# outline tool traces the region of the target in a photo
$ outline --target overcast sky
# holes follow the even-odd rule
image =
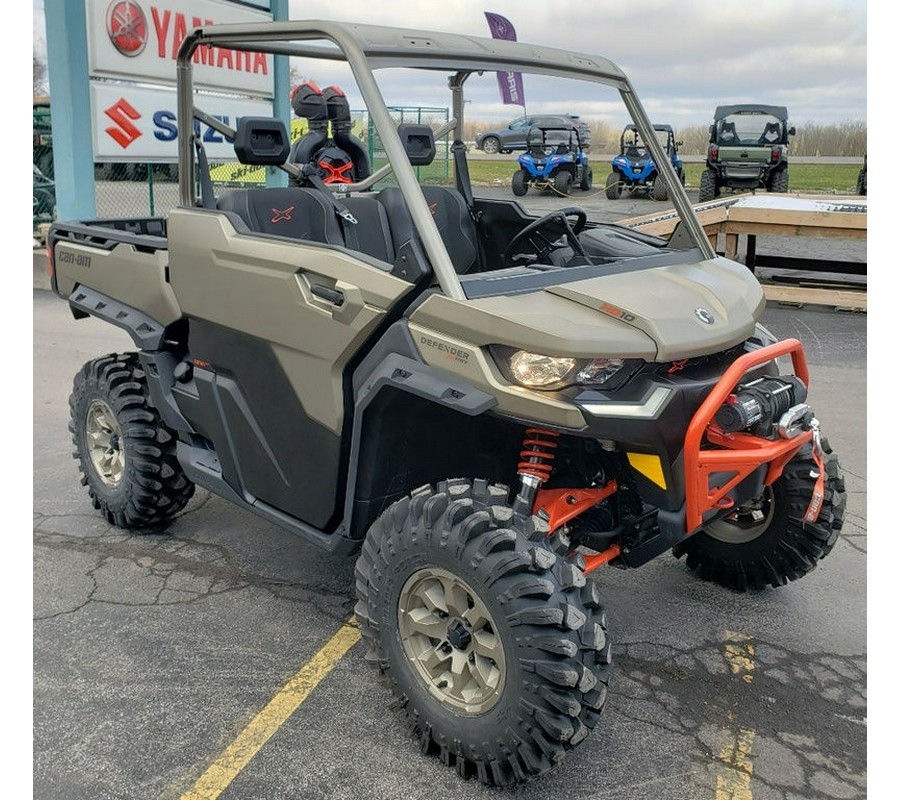
[[[810,122],[825,124],[867,120],[867,4],[861,0],[758,0],[752,3],[700,0],[682,3],[665,0],[633,0],[605,3],[577,0],[444,0],[426,3],[403,1],[379,4],[371,0],[290,0],[290,17],[334,19],[491,36],[483,12],[492,11],[510,19],[519,40],[607,56],[626,71],[652,118],[665,118],[676,126],[709,123],[714,107],[720,103],[757,102],[787,106],[795,125]],[[34,0],[34,50],[44,52],[43,0]],[[530,110],[538,110],[543,98],[530,94],[526,83],[525,94]],[[499,115],[516,116],[521,112],[516,106],[498,107]],[[430,99],[410,97],[403,102],[430,104]],[[328,76],[308,76],[326,82]]]

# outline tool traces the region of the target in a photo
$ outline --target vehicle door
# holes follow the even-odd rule
[[[351,413],[348,366],[388,313],[413,285],[390,274],[390,265],[353,253],[341,246],[248,231],[226,213],[179,207],[169,213],[168,226],[170,279],[182,311],[189,320],[189,343],[193,369],[191,381],[175,387],[178,406],[196,429],[213,444],[224,480],[249,502],[263,503],[323,530],[339,520]],[[272,220],[291,217],[297,210],[282,203],[272,210]]]

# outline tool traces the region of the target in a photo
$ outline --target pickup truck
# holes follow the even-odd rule
[[[68,413],[75,457],[90,503],[112,525],[135,532],[177,531],[177,520],[197,485],[356,564],[356,618],[374,666],[418,749],[489,785],[519,785],[551,770],[599,724],[612,672],[611,637],[597,569],[637,569],[665,552],[681,557],[697,576],[736,593],[778,587],[808,574],[834,549],[847,504],[841,469],[808,402],[809,368],[799,339],[776,340],[760,322],[766,297],[750,270],[715,254],[627,76],[605,57],[466,35],[321,21],[197,27],[187,35],[177,57],[180,203],[164,217],[56,222],[48,234],[53,289],[80,319],[91,315],[129,332],[132,351],[97,355],[75,375]],[[463,142],[466,83],[490,85],[498,69],[584,82],[585,99],[620,98],[664,178],[680,225],[667,240],[598,220],[564,198],[544,215],[530,214],[516,200],[475,197]],[[192,78],[195,51],[221,47],[317,60],[322,74],[338,59],[348,63],[384,152],[364,170],[342,171],[364,155],[317,129],[317,140],[291,147],[286,120],[243,117],[233,131],[195,105]],[[450,91],[451,119],[440,128],[394,120],[385,98],[396,85],[375,78],[400,68]],[[224,188],[212,184],[194,119],[232,138],[238,162],[285,172],[284,186]],[[433,161],[449,137],[454,185],[423,183],[416,169]]]

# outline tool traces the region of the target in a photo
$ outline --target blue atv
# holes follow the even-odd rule
[[[567,196],[573,185],[578,185],[582,191],[589,191],[593,184],[592,169],[584,152],[580,132],[574,127],[533,126],[529,131],[526,141],[527,151],[516,159],[520,167],[513,175],[511,184],[514,195],[523,197],[531,184],[537,189]]]
[[[612,159],[612,170],[606,181],[606,197],[611,200],[619,199],[623,191],[648,195],[654,200],[665,201],[668,197],[668,190],[665,181],[658,171],[648,148],[642,140],[639,133],[634,125],[628,124],[623,130],[620,140],[620,153]],[[676,142],[673,128],[669,125],[653,125],[656,135],[668,155],[683,186],[685,181],[683,165],[678,154],[678,148],[683,142]]]

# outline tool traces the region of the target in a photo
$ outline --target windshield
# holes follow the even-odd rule
[[[780,142],[782,135],[782,123],[774,116],[767,114],[730,114],[717,123],[717,138],[720,145],[752,146],[772,144]]]

